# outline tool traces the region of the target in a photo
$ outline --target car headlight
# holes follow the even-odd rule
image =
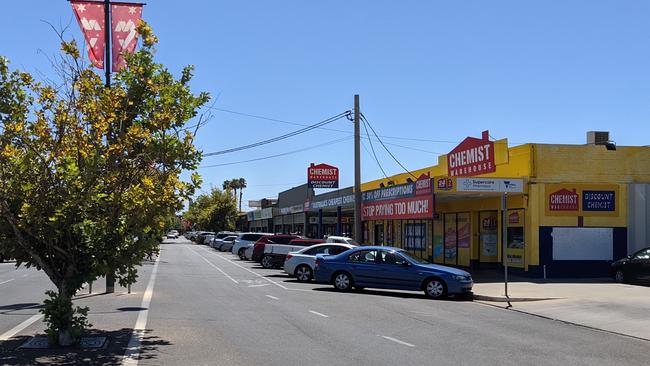
[[[452,275],[452,277],[454,280],[461,281],[471,281],[471,276],[467,275]]]

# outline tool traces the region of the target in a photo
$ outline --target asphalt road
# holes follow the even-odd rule
[[[229,253],[224,253],[179,239],[163,245],[146,320],[146,331],[142,341],[140,365],[398,365],[648,365],[648,342],[510,311],[474,302],[457,300],[435,301],[426,299],[421,293],[367,290],[349,293],[334,292],[330,286],[298,283],[279,270],[266,270],[253,263],[241,261]],[[92,306],[91,322],[99,321],[98,329],[117,330],[133,327],[143,312],[116,312],[111,309],[140,303],[151,275],[151,266],[145,268],[132,295],[110,295],[80,299]],[[6,285],[16,287],[9,294],[24,303],[41,302],[42,290],[34,291],[34,299],[18,291],[23,286],[16,280],[0,285],[0,305],[19,303],[5,296]],[[124,345],[120,343],[111,348],[114,357],[104,357],[99,353],[86,359],[88,363],[119,364]],[[0,363],[32,363],[27,353],[16,358],[0,357]],[[20,320],[8,320],[0,311],[0,334]],[[39,324],[34,324],[19,333],[24,336],[40,331]],[[1,284],[5,275],[0,271]]]

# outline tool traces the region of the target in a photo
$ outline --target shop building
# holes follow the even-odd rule
[[[251,200],[248,202],[248,206],[255,209],[246,213],[247,223],[247,231],[256,232],[273,232],[274,227],[273,222],[273,213],[278,211],[276,199],[265,198],[260,200]]]
[[[363,184],[364,243],[400,247],[436,263],[475,268],[499,268],[506,257],[511,269],[536,276],[560,277],[605,276],[611,262],[650,244],[649,221],[650,147],[618,147],[614,150],[591,138],[586,145],[527,144],[508,148],[507,140],[490,141],[486,130],[481,138],[469,137],[448,154],[439,157],[437,165]],[[507,194],[506,212],[507,228],[505,256],[503,246],[502,196],[513,185],[518,187]],[[428,192],[426,180],[434,192]]]
[[[354,198],[353,189],[350,187],[317,195],[312,198],[308,204],[308,210],[307,214],[308,224],[307,236],[313,238],[320,238],[333,235],[350,237],[353,231],[354,213]]]
[[[308,203],[314,195],[313,189],[309,188],[307,184],[304,184],[279,193],[278,198],[278,209],[273,215],[273,232],[278,233],[302,235],[307,232],[307,219]]]

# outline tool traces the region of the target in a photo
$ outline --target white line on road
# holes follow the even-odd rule
[[[272,280],[249,269],[238,264],[220,255],[215,253],[215,257],[216,256],[224,260],[229,262],[234,265],[243,269],[263,279],[277,286],[286,290],[288,289],[287,287]]]
[[[238,284],[238,281],[236,280],[221,269],[217,266],[215,265],[203,256],[197,252],[193,249],[190,248],[191,251],[198,255],[211,266],[216,269],[223,274],[232,281],[237,284]]]
[[[410,347],[416,347],[415,345],[408,343],[392,337],[386,336],[379,336],[383,338],[399,344]]]
[[[8,331],[0,335],[0,341],[5,341],[9,339],[32,324],[33,323],[41,319],[44,316],[41,314],[36,314],[31,317]]]
[[[312,310],[309,310],[310,313],[326,318],[330,317],[329,316]]]
[[[246,287],[252,288],[259,287],[269,286],[269,284],[258,284],[254,285],[250,285]]]
[[[2,282],[0,282],[0,285],[10,282],[16,280],[12,278],[12,279],[7,280]]]
[[[276,297],[271,295],[265,295],[265,296],[274,300],[278,300],[280,299]]]
[[[138,315],[135,326],[127,347],[122,363],[122,365],[137,366],[140,353],[141,340],[144,336],[145,329],[147,322],[148,312],[153,293],[153,290],[159,262],[160,260],[160,256],[158,256],[153,268],[152,273],[142,299],[141,308]]]

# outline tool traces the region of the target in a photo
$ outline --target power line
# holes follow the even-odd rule
[[[281,123],[286,124],[305,127],[310,125],[307,124],[294,122],[273,118],[256,115],[232,110],[215,107],[210,106],[205,109],[212,110],[243,116],[259,119]],[[463,141],[453,140],[441,140],[418,138],[403,137],[399,136],[378,135],[379,137],[387,139],[395,139],[408,141],[431,142],[436,143],[457,144]],[[320,127],[320,129],[330,131],[344,133],[349,133],[350,131],[332,128]],[[508,143],[517,144],[525,144],[522,142],[517,142],[511,141]]]
[[[233,162],[201,166],[198,168],[207,168],[225,166],[246,163],[275,158],[288,155],[310,150],[324,146],[341,142],[352,138],[349,136],[342,138],[338,139],[329,141],[324,143],[300,149],[274,155],[246,160]]]
[[[406,172],[416,179],[418,178],[409,170],[396,158],[379,137],[374,129],[370,123],[362,113],[360,115],[363,120],[365,121],[372,131],[375,136],[379,141],[380,143],[391,157],[395,160],[397,164],[403,168]]]
[[[381,165],[381,164],[378,158],[377,157],[372,141],[369,134],[368,128],[366,123],[363,119],[362,122],[365,129],[371,147],[372,153],[373,156],[385,178],[389,178]]]
[[[304,133],[335,121],[339,119],[343,118],[351,114],[349,110],[327,119],[308,126],[304,128],[279,136],[270,139],[264,140],[246,145],[228,149],[214,152],[206,153],[202,155],[205,157],[210,156],[221,155],[234,152],[252,148],[275,142],[291,137]]]

